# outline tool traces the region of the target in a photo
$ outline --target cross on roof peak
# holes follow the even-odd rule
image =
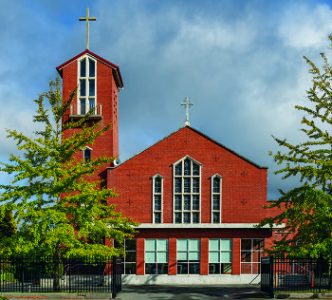
[[[185,126],[190,126],[189,115],[189,110],[193,104],[191,102],[189,97],[187,96],[186,96],[182,104],[181,102],[181,105],[185,107],[186,113]]]
[[[81,17],[80,16],[79,21],[85,21],[86,23],[86,49],[89,49],[89,22],[92,21],[96,21],[96,17],[90,17],[89,14],[89,9],[87,6],[86,11],[86,15],[85,17]]]

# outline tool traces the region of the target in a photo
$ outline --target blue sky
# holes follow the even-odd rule
[[[319,64],[319,52],[329,52],[328,34],[332,33],[332,7],[329,1],[310,1],[198,0],[96,0],[92,1],[72,0],[24,0],[18,1],[2,0],[0,14],[0,101],[2,109],[0,113],[0,160],[5,161],[10,153],[15,151],[15,145],[6,138],[5,128],[15,128],[30,134],[33,130],[32,117],[35,109],[32,100],[48,88],[48,82],[56,76],[55,67],[85,49],[85,24],[77,20],[84,15],[86,6],[90,6],[90,14],[98,18],[91,25],[90,49],[98,54],[120,66],[125,86],[120,93],[119,103],[121,160],[125,160],[183,126],[185,113],[180,104],[185,96],[189,96],[194,104],[191,110],[191,125],[216,140],[258,164],[269,166],[269,199],[276,198],[278,188],[288,189],[295,184],[294,180],[282,181],[280,176],[273,175],[276,165],[268,154],[269,150],[276,151],[277,147],[271,135],[297,142],[303,138],[299,130],[301,115],[293,109],[295,104],[305,103],[305,95],[311,80],[302,56],[307,56]],[[1,173],[0,181],[8,181]]]

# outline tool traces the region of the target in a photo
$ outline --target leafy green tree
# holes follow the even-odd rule
[[[10,237],[15,234],[17,226],[17,225],[13,217],[13,212],[7,209],[0,209],[0,240],[3,239]]]
[[[10,184],[0,186],[3,192],[0,196],[0,207],[5,211],[12,211],[14,220],[18,225],[18,229],[9,236],[1,237],[0,255],[37,255],[41,257],[50,256],[58,259],[66,257],[91,255],[104,257],[118,255],[120,250],[104,245],[104,239],[114,239],[121,242],[125,238],[131,238],[134,232],[135,224],[129,219],[122,216],[113,205],[108,205],[109,198],[116,196],[112,190],[99,185],[101,181],[93,180],[95,171],[113,159],[108,157],[101,157],[87,161],[78,158],[77,152],[81,151],[86,145],[92,145],[96,138],[109,130],[110,126],[102,127],[97,123],[92,124],[88,122],[89,114],[77,121],[69,121],[62,124],[63,117],[75,96],[75,91],[67,101],[63,101],[60,88],[60,82],[58,78],[55,82],[51,82],[49,91],[40,95],[35,101],[38,107],[33,121],[37,123],[39,130],[35,131],[32,138],[15,130],[7,130],[9,138],[13,139],[16,143],[19,155],[11,154],[8,162],[0,164],[0,171],[12,175],[13,179]],[[66,130],[71,130],[72,134],[65,138]]]
[[[282,191],[279,199],[269,206],[283,209],[281,214],[264,220],[261,225],[285,224],[283,239],[275,241],[274,250],[277,254],[286,253],[294,256],[311,257],[316,258],[320,257],[330,259],[332,258],[332,141],[332,68],[325,54],[321,54],[322,66],[318,67],[308,58],[304,57],[309,67],[309,71],[312,75],[312,85],[307,92],[307,103],[303,105],[296,105],[295,108],[303,113],[301,130],[304,134],[304,142],[293,144],[284,139],[274,138],[282,150],[273,154],[274,160],[280,167],[275,174],[282,174],[284,179],[295,176],[300,179],[299,185],[288,191]],[[328,37],[332,44],[332,36]]]

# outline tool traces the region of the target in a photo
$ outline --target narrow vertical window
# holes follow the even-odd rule
[[[175,223],[200,223],[200,194],[201,184],[200,173],[201,165],[188,157],[185,157],[180,161],[174,164],[173,171],[173,206],[174,210],[173,221]]]
[[[152,186],[153,192],[153,223],[162,223],[162,212],[163,184],[163,178],[159,175],[157,175],[153,177],[153,188]]]
[[[136,274],[136,240],[134,239],[130,240],[126,239],[124,242],[124,255],[123,260],[124,270],[124,274]]]
[[[145,274],[168,274],[168,240],[164,239],[145,239]]]
[[[92,149],[87,147],[87,149],[86,147],[83,151],[83,157],[84,161],[88,161],[87,162],[91,160],[91,155]]]
[[[82,115],[89,112],[93,114],[97,114],[96,105],[96,61],[91,58],[83,57],[79,62],[79,70],[78,74],[79,74],[78,82],[79,86],[78,95],[79,102],[78,103],[79,107],[77,112]]]
[[[211,223],[220,223],[221,221],[221,206],[222,186],[222,180],[221,176],[217,175],[213,175],[211,178]]]

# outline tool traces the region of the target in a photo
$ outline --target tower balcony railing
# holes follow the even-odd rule
[[[85,117],[89,114],[88,119],[92,119],[97,120],[102,119],[102,104],[100,104],[98,105],[89,111],[82,111],[79,107],[75,105],[71,105],[70,108],[70,116],[69,114],[70,119],[79,119]]]

